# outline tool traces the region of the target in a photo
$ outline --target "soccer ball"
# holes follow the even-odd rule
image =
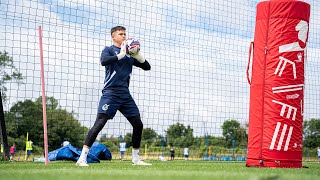
[[[132,55],[138,53],[140,50],[140,42],[136,39],[132,38],[128,38],[126,41],[126,46],[127,54]]]
[[[159,156],[159,160],[162,161],[167,161],[163,156]]]

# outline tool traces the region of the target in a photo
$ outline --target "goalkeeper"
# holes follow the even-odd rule
[[[145,60],[141,52],[134,54],[129,57],[126,53],[126,46],[125,42],[126,38],[126,27],[118,26],[111,28],[111,36],[113,41],[113,45],[109,47],[105,47],[100,58],[101,65],[105,67],[105,75],[104,86],[98,107],[98,111],[95,123],[88,133],[80,157],[75,165],[82,166],[88,166],[86,160],[89,150],[96,138],[98,134],[102,129],[108,120],[112,119],[118,110],[124,115],[133,127],[132,140],[133,147],[132,152],[132,161],[133,165],[152,165],[139,159],[139,151],[143,126],[140,116],[139,110],[129,91],[130,74],[132,73],[132,67],[135,66],[145,70],[150,70],[151,68],[150,64]]]

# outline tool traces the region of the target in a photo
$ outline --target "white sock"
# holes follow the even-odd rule
[[[89,148],[85,147],[83,147],[79,160],[83,160],[86,161],[88,152],[89,152]]]
[[[139,160],[139,149],[137,150],[132,149],[132,160],[135,162]]]

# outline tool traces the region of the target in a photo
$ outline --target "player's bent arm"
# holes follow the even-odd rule
[[[118,61],[118,57],[116,56],[105,55],[103,52],[100,58],[101,65],[104,66],[111,64]]]
[[[151,68],[151,67],[148,61],[146,60],[145,59],[144,63],[140,63],[139,61],[135,59],[133,63],[134,66],[139,67],[144,70],[150,70]]]
[[[116,56],[111,55],[109,51],[111,50],[107,48],[106,48],[102,51],[100,59],[101,65],[104,66],[111,64],[118,61],[119,60],[125,57],[126,53],[126,48],[125,43],[124,41],[121,45],[121,48],[119,54],[115,55]]]

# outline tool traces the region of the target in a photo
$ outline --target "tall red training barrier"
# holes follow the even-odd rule
[[[304,68],[305,50],[308,37],[308,33],[310,10],[310,5],[302,1],[290,0],[273,0],[261,2],[257,5],[257,12],[253,51],[252,74],[251,83],[248,77],[250,85],[250,101],[248,151],[247,157],[246,166],[271,167],[298,168],[302,168],[302,134],[304,86]]]

